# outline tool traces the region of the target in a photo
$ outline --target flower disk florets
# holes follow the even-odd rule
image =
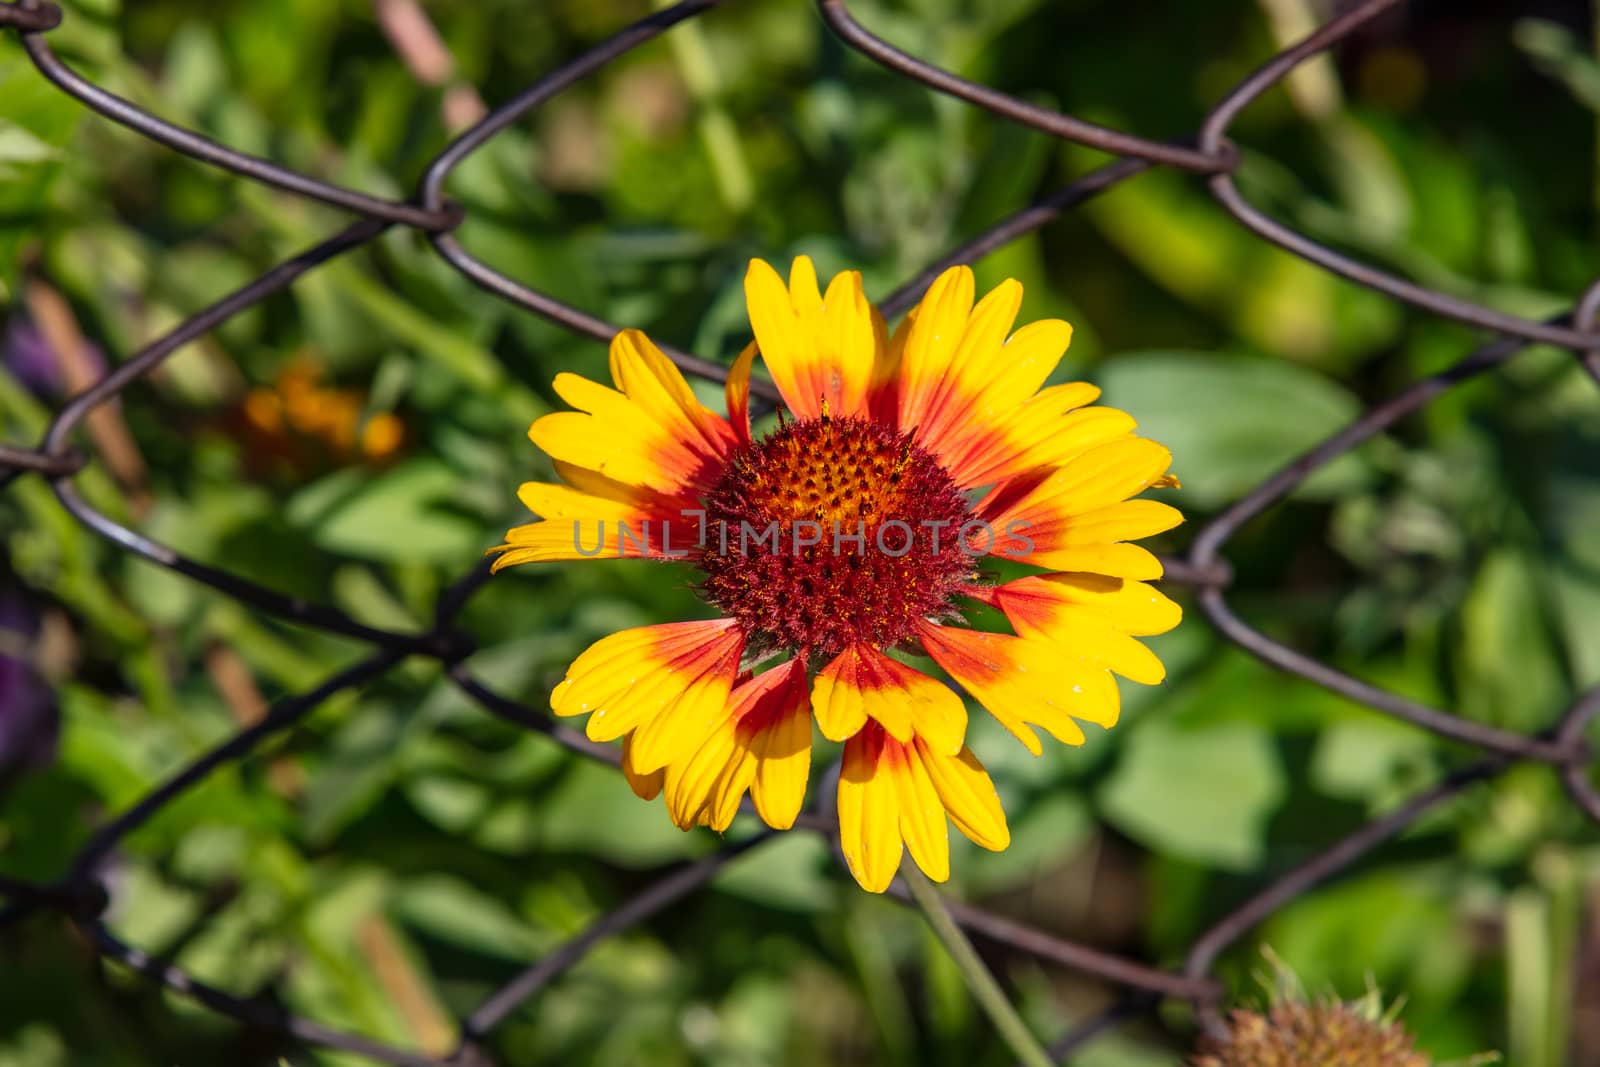
[[[863,419],[823,417],[788,424],[735,455],[727,471],[706,500],[706,536],[701,561],[706,596],[750,632],[783,647],[830,656],[855,643],[889,647],[910,636],[918,619],[947,613],[950,596],[974,574],[974,559],[963,546],[962,526],[971,519],[965,498],[944,468],[908,436]]]

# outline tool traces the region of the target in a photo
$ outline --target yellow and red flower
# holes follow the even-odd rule
[[[536,420],[529,437],[553,459],[562,483],[525,483],[518,496],[540,519],[509,531],[494,565],[620,556],[685,561],[703,572],[702,594],[722,617],[630,629],[599,640],[575,660],[550,699],[556,715],[586,715],[591,740],[624,740],[624,768],[635,791],[647,800],[662,791],[675,824],[727,828],[746,793],[767,824],[787,829],[801,811],[809,775],[813,718],[824,737],[845,744],[837,800],[842,847],[856,880],[873,892],[888,887],[906,850],[932,879],[948,877],[948,822],[985,849],[1005,849],[1010,835],[991,779],[966,744],[967,706],[955,688],[906,659],[924,655],[1038,755],[1037,727],[1066,744],[1083,744],[1082,722],[1112,727],[1121,707],[1114,674],[1148,685],[1163,680],[1163,665],[1137,638],[1174,628],[1181,610],[1147,583],[1163,574],[1158,558],[1132,542],[1178,525],[1182,516],[1166,503],[1131,498],[1150,487],[1176,487],[1165,447],[1135,435],[1133,418],[1095,405],[1098,389],[1082,382],[1041,388],[1069,345],[1071,326],[1051,319],[1013,329],[1023,290],[1009,280],[976,302],[971,270],[948,269],[891,335],[855,271],[838,274],[823,293],[809,259],[796,259],[787,285],[765,261],[752,261],[744,287],[754,337],[726,382],[727,418],[701,406],[678,369],[638,330],[619,333],[609,351],[613,389],[564,372],[553,386],[574,409]],[[759,353],[784,401],[776,427],[759,436],[750,426],[750,373]],[[962,600],[998,608],[1015,632],[989,633],[964,626]],[[999,585],[981,580],[984,557],[1019,561],[1040,571]]]

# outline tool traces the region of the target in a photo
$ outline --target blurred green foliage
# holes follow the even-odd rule
[[[126,939],[240,995],[267,989],[297,1012],[405,1045],[447,1041],[447,1020],[676,861],[716,847],[633,798],[619,776],[487,717],[420,661],[330,702],[264,755],[218,773],[128,840],[112,862],[113,927]],[[890,75],[839,47],[804,0],[740,0],[631,53],[499,136],[455,174],[463,244],[505,273],[610,319],[719,358],[743,344],[742,265],[809,252],[825,271],[859,266],[878,295],[959,241],[1099,161]],[[229,322],[126,393],[119,406],[149,474],[133,489],[96,466],[79,481],[94,504],[194,557],[386,627],[420,626],[439,590],[520,517],[513,486],[550,471],[523,436],[559,369],[602,374],[605,350],[481,293],[399,230]],[[1540,731],[1600,670],[1600,397],[1565,353],[1535,349],[1328,468],[1232,542],[1239,609],[1271,634],[1373,682],[1510,730]],[[1221,642],[1195,613],[1158,645],[1171,681],[1128,696],[1125,723],[1081,748],[1031,758],[988,723],[974,727],[1013,820],[1010,852],[957,854],[955,890],[1007,914],[1109,949],[1173,964],[1204,926],[1268,879],[1440,777],[1472,755],[1269,669]],[[1600,79],[1587,4],[1551,2],[1514,24],[1492,3],[1418,3],[1243,115],[1244,186],[1253,200],[1317,238],[1441,290],[1533,317],[1564,309],[1598,272],[1596,134]],[[976,263],[981,285],[1021,278],[1027,317],[1066,316],[1078,332],[1062,376],[1089,376],[1174,450],[1192,526],[1371,403],[1465,355],[1475,335],[1335,279],[1254,239],[1220,212],[1195,178],[1153,171]],[[1007,1059],[917,916],[854,890],[818,838],[797,834],[753,854],[656,922],[607,942],[494,1035],[505,1064],[1001,1064]],[[1441,1059],[1499,1047],[1517,1067],[1600,1063],[1595,836],[1545,769],[1529,768],[1468,793],[1340,880],[1288,906],[1224,961],[1227,979],[1247,995],[1265,942],[1316,991],[1381,987]],[[123,808],[273,697],[303,689],[361,653],[351,642],[280,623],[118,552],[69,520],[41,481],[25,477],[0,499],[9,586],[26,591],[64,721],[54,763],[4,781],[0,871],[56,877],[95,819]],[[336,213],[205,168],[99,120],[46,84],[9,36],[0,42],[0,297],[20,320],[30,279],[48,282],[113,360],[339,225]],[[50,43],[90,79],[225,143],[366,191],[403,196],[448,137],[444,90],[419,83],[361,1],[76,0]],[[1193,129],[1209,104],[1277,46],[1267,12],[1327,13],[1305,1],[1117,4],[1076,0],[862,0],[859,17],[906,50],[1031,100],[1157,137]],[[279,1047],[88,958],[61,923],[40,919],[0,944],[0,1065],[348,1062],[348,1058]],[[538,706],[569,657],[610,629],[694,614],[686,574],[646,563],[529,568],[491,581],[463,617],[484,647],[471,663],[492,686]],[[648,10],[645,0],[428,5],[456,65],[454,105],[498,101]],[[988,952],[1041,1034],[1054,1035],[1109,997],[1093,981]],[[282,375],[296,360],[359,399],[347,434],[392,415],[399,438],[340,445],[293,421]],[[35,441],[64,391],[0,372],[0,437]],[[1139,1022],[1074,1059],[1087,1067],[1174,1064],[1183,1053],[1162,1028]]]

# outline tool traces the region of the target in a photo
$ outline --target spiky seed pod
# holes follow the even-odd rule
[[[1226,1038],[1204,1038],[1192,1067],[1414,1067],[1431,1067],[1431,1058],[1415,1049],[1413,1038],[1402,1026],[1376,1009],[1371,998],[1352,1004],[1330,999],[1313,1003],[1295,999],[1281,1000],[1262,1013],[1237,1009],[1229,1015]]]

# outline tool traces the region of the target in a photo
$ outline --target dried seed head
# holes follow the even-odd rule
[[[1226,1038],[1204,1038],[1192,1067],[1421,1067],[1431,1067],[1431,1058],[1415,1049],[1413,1038],[1401,1025],[1375,1011],[1373,998],[1352,1004],[1333,1000],[1311,1003],[1300,1000],[1283,1000],[1263,1013],[1238,1009],[1229,1015]]]

